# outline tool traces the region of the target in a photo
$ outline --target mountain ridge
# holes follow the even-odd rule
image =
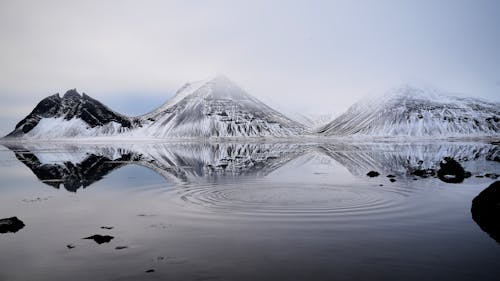
[[[471,136],[494,136],[500,134],[500,103],[488,102],[481,99],[449,96],[434,92],[430,92],[417,88],[405,86],[380,97],[367,98],[352,105],[347,111],[316,131],[319,134],[329,136],[359,136],[392,137]]]
[[[354,104],[345,112],[326,124],[317,127],[314,121],[306,116],[290,118],[268,106],[249,94],[222,74],[208,79],[187,83],[176,92],[175,96],[148,113],[133,117],[118,113],[84,93],[80,94],[74,89],[69,90],[62,96],[55,94],[42,99],[28,116],[21,120],[6,138],[38,139],[68,139],[80,137],[95,137],[116,136],[134,138],[191,138],[278,137],[327,136],[412,137],[429,137],[498,136],[500,132],[500,103],[490,102],[481,99],[449,96],[433,91],[407,86],[397,88],[380,97],[368,98]],[[310,123],[308,127],[302,123]]]

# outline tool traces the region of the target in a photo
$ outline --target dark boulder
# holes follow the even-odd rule
[[[456,161],[452,158],[448,157],[445,157],[440,163],[440,168],[438,171],[438,178],[444,182],[451,183],[462,183],[466,176],[466,173],[462,166]]]
[[[367,173],[367,176],[372,177],[376,177],[380,175],[381,174],[375,171],[371,171]]]
[[[8,218],[0,219],[0,233],[14,233],[18,231],[23,228],[24,228],[25,224],[20,220],[16,217],[12,217]]]
[[[81,239],[90,239],[95,241],[95,242],[99,244],[108,243],[115,237],[107,235],[101,235],[97,234]]]
[[[477,223],[482,230],[487,233],[496,241],[500,244],[500,181],[496,181],[478,195],[473,199],[472,204],[471,211],[473,220]]]

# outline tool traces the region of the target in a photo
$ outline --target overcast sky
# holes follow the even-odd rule
[[[282,111],[312,113],[339,113],[365,95],[376,94],[403,84],[432,87],[461,95],[474,96],[498,101],[500,96],[500,1],[466,0],[392,1],[130,1],[0,1],[0,135],[6,134],[45,96],[75,87],[118,111],[127,114],[143,114],[166,101],[184,82],[200,80],[218,74],[224,74],[256,97]]]

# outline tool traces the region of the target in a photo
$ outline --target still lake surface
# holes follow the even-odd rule
[[[0,234],[0,280],[329,280],[497,280],[500,275],[500,244],[494,239],[495,235],[482,230],[490,227],[476,223],[471,214],[472,200],[495,181],[495,174],[500,173],[499,146],[483,142],[453,142],[377,143],[154,143],[96,144],[42,143],[6,144],[0,147],[0,219],[17,216],[26,226],[15,233]],[[472,175],[460,183],[448,183],[433,175],[444,157],[453,157]],[[113,236],[112,241],[100,244],[85,238],[96,234]],[[380,176],[371,178],[365,175],[371,170],[379,172]],[[428,171],[422,176],[414,175],[415,171]],[[395,175],[392,183],[387,175]]]

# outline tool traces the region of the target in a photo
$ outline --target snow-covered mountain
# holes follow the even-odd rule
[[[17,124],[14,130],[6,137],[45,138],[43,139],[99,136],[112,135],[128,131],[138,125],[137,120],[125,116],[114,112],[98,101],[85,94],[81,95],[75,89],[67,91],[61,98],[58,93],[42,100],[34,109],[30,114]]]
[[[187,137],[191,138],[202,137],[282,137],[299,135],[305,132],[305,127],[274,110],[248,94],[227,78],[222,75],[215,78],[188,84],[181,88],[172,99],[151,113],[139,117],[142,121],[143,127],[130,133],[134,135],[142,135],[160,138],[169,137]]]
[[[368,98],[353,105],[344,113],[328,124],[317,130],[318,133],[329,136],[348,136],[352,135],[361,136],[390,137],[429,137],[438,136],[442,137],[451,136],[498,136],[500,132],[500,103],[489,102],[478,99],[446,96],[433,91],[425,91],[420,89],[407,86],[395,90],[382,97]]]
[[[76,90],[70,90],[61,98],[58,93],[42,100],[29,115],[16,125],[16,129],[6,137],[18,137],[30,139],[45,139],[114,136],[118,135],[131,138],[180,138],[233,137],[285,137],[303,134],[306,130],[303,125],[284,116],[248,94],[224,76],[218,76],[213,79],[187,84],[179,90],[176,95],[162,106],[150,113],[139,117],[128,117],[114,112],[98,101],[84,94],[80,95]]]

